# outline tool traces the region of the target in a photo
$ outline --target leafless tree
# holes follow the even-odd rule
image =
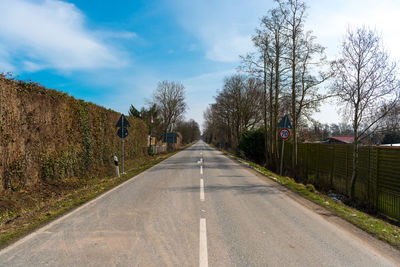
[[[399,82],[396,76],[397,72],[396,64],[390,61],[389,55],[384,49],[380,38],[376,31],[370,29],[365,26],[354,30],[348,29],[345,39],[342,44],[341,57],[332,64],[335,75],[335,81],[331,90],[339,96],[339,100],[345,107],[346,115],[350,116],[352,122],[354,137],[354,147],[353,166],[350,190],[350,198],[354,200],[354,190],[357,177],[358,153],[359,142],[364,137],[366,133],[374,131],[378,125],[378,122],[383,118],[398,104],[399,98]]]
[[[394,108],[390,110],[385,118],[384,117],[380,123],[379,122],[380,126],[379,127],[382,134],[389,133],[400,133],[400,103],[398,103]]]
[[[279,9],[271,9],[268,15],[261,18],[260,28],[256,29],[256,34],[252,39],[254,45],[257,49],[257,53],[251,53],[242,58],[242,65],[240,69],[256,75],[262,80],[264,93],[263,102],[263,109],[265,136],[265,148],[266,162],[271,168],[278,162],[277,136],[278,106],[281,84],[285,66],[281,63],[287,39],[283,33],[283,27],[284,19]]]
[[[188,121],[181,120],[177,121],[175,130],[180,133],[181,133],[182,137],[182,142],[183,144],[187,144],[199,139],[200,135],[200,129],[198,123],[192,119]]]
[[[316,37],[312,35],[312,31],[309,31],[302,36],[299,45],[300,49],[298,67],[298,84],[296,87],[296,111],[295,116],[296,126],[303,116],[307,118],[311,121],[311,116],[318,108],[323,100],[332,97],[328,94],[320,94],[318,90],[320,85],[332,77],[332,72],[325,70],[328,65],[324,52],[325,48],[315,42]]]
[[[270,43],[271,43],[269,51],[271,65],[270,80],[269,100],[270,118],[269,122],[270,136],[269,144],[270,148],[270,158],[272,159],[276,169],[278,168],[278,138],[277,133],[278,131],[277,126],[279,114],[279,102],[282,89],[286,81],[283,77],[286,76],[287,68],[283,61],[283,56],[286,52],[287,46],[289,40],[285,34],[284,29],[285,18],[280,9],[278,8],[269,11],[269,15],[262,18],[262,25],[269,34],[271,39]]]
[[[236,74],[225,78],[224,87],[215,98],[215,103],[211,105],[204,114],[205,124],[205,134],[214,141],[226,143],[233,149],[237,147],[241,133],[245,130],[250,130],[259,127],[262,121],[262,82],[258,79]]]
[[[312,31],[305,31],[304,26],[307,6],[302,0],[275,0],[279,5],[280,10],[284,20],[283,27],[288,40],[286,52],[283,56],[286,60],[287,67],[290,69],[288,77],[290,80],[290,94],[291,104],[290,111],[293,129],[293,141],[292,166],[296,176],[297,154],[297,129],[306,116],[311,120],[310,116],[313,112],[317,111],[321,101],[327,97],[318,93],[319,86],[324,82],[331,77],[331,73],[322,71],[327,64],[323,47],[315,42],[316,37],[312,35]]]
[[[185,113],[187,106],[185,102],[185,90],[184,86],[180,83],[176,82],[163,81],[158,83],[157,89],[153,92],[153,103],[156,104],[158,110],[158,114],[161,121],[161,127],[164,132],[172,131],[175,123]]]
[[[286,31],[287,37],[289,39],[288,46],[287,61],[291,71],[290,77],[291,79],[291,110],[293,130],[293,139],[292,168],[295,169],[297,158],[297,129],[296,107],[298,78],[299,56],[300,52],[299,51],[301,39],[304,31],[304,27],[306,7],[305,3],[299,0],[276,0],[284,17],[285,22],[284,26]]]

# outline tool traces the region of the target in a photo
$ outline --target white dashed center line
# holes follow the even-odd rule
[[[208,261],[207,242],[206,222],[206,220],[205,218],[201,218],[200,221],[200,237],[199,262],[199,266],[202,267],[208,267]]]
[[[200,200],[203,201],[205,200],[204,189],[204,180],[202,179],[200,179]]]

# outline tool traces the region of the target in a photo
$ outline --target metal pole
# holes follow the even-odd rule
[[[153,118],[151,114],[150,123],[150,150],[153,155],[152,144],[152,128]]]
[[[285,141],[283,139],[282,142],[282,146],[281,159],[280,172],[280,176],[282,176],[283,165],[284,151],[284,145]]]
[[[124,171],[124,118],[122,115],[122,130],[121,128],[122,134],[122,174],[126,173]]]

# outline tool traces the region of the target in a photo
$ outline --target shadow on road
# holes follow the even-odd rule
[[[234,185],[230,186],[224,185],[207,185],[205,188],[205,192],[209,192],[230,191],[235,193],[236,194],[261,194],[259,195],[268,194],[281,194],[283,193],[276,190],[276,189],[271,186],[265,185],[255,185],[251,184],[249,185]],[[191,187],[170,187],[168,190],[170,191],[179,192],[198,192],[199,190],[199,186],[195,186]]]

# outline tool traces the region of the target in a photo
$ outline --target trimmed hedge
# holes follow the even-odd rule
[[[58,180],[70,177],[88,177],[104,173],[109,174],[113,169],[112,155],[121,156],[121,139],[117,137],[115,125],[119,118],[120,114],[112,110],[69,96],[65,93],[46,88],[36,83],[9,79],[0,74],[0,191],[10,189],[17,190],[31,186],[41,182],[54,183]],[[125,159],[131,159],[143,156],[147,153],[146,143],[148,130],[146,124],[140,119],[128,117],[131,125],[128,136],[125,140]]]

